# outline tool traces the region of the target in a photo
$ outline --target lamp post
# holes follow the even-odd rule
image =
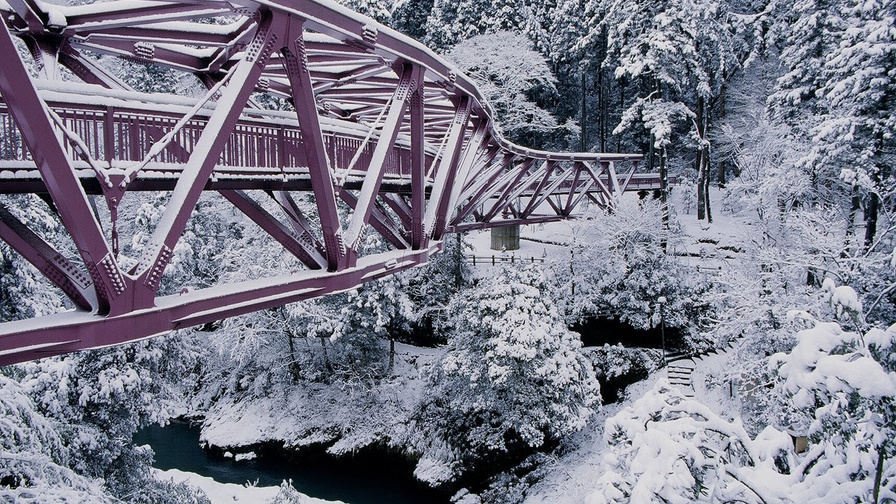
[[[667,301],[666,296],[660,296],[657,300],[658,307],[660,312],[661,324],[661,337],[663,357],[663,363],[664,369],[667,365],[666,358],[665,337],[664,332],[664,306]]]

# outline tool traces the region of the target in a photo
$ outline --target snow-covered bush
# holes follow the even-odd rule
[[[804,502],[830,503],[878,502],[896,499],[896,464],[893,459],[896,451],[893,441],[896,430],[896,371],[893,357],[896,346],[896,324],[887,329],[873,328],[863,334],[844,330],[836,322],[821,322],[802,312],[793,312],[808,326],[796,335],[798,342],[791,353],[773,355],[769,364],[779,377],[777,390],[790,399],[809,421],[808,434],[812,445],[799,467],[800,481],[794,492]],[[856,294],[843,293],[848,288],[838,287],[847,299]]]
[[[432,385],[421,412],[421,432],[431,433],[416,472],[418,478],[437,483],[449,480],[462,471],[482,469],[486,465],[516,459],[583,427],[599,403],[599,387],[590,364],[580,351],[581,344],[576,334],[567,330],[559,314],[547,295],[547,287],[543,274],[535,269],[516,270],[507,268],[494,277],[481,280],[479,284],[454,300],[449,308],[450,341],[448,351],[432,377]]]
[[[621,198],[612,212],[598,209],[571,223],[572,244],[569,256],[553,263],[554,295],[569,324],[598,316],[618,316],[620,320],[638,329],[647,329],[658,326],[661,320],[659,299],[664,296],[667,301],[662,307],[666,327],[683,328],[685,335],[684,346],[699,345],[701,325],[709,313],[701,295],[709,288],[704,278],[684,267],[676,258],[668,256],[663,247],[671,238],[664,229],[662,205],[658,201]]]
[[[166,337],[130,345],[84,352],[23,364],[18,369],[18,381],[34,402],[37,411],[49,419],[68,453],[67,466],[82,476],[102,479],[106,490],[113,495],[134,502],[162,502],[162,493],[149,471],[153,452],[133,445],[131,439],[137,430],[151,422],[163,422],[172,416],[172,396],[180,380],[189,381],[189,374],[177,338]]]
[[[630,406],[607,420],[604,435],[609,450],[604,456],[601,473],[596,489],[588,499],[588,504],[659,502],[738,502],[753,503],[783,502],[786,484],[781,475],[795,465],[789,436],[771,428],[752,440],[738,420],[729,423],[695,400],[684,397],[678,390],[661,380],[654,388]]]
[[[58,425],[37,411],[34,403],[19,383],[0,374],[0,460],[0,499],[6,502],[43,503],[65,502],[72,503],[100,503],[113,502],[112,497],[105,494],[102,487],[102,481],[84,477],[73,471],[67,466],[69,453],[62,437],[57,430]]]

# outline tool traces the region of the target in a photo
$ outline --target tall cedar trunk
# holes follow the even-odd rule
[[[580,152],[586,152],[587,134],[587,118],[586,95],[586,74],[585,67],[583,64],[581,71],[581,103],[580,146]]]
[[[709,190],[711,177],[709,175],[710,168],[709,163],[709,156],[708,147],[705,147],[705,151],[703,157],[704,169],[703,167],[704,179],[704,185],[703,192],[704,196],[705,214],[708,223],[713,223]]]
[[[325,368],[329,373],[333,372],[332,366],[329,360],[326,341],[329,338],[323,337],[320,338],[324,360]]]
[[[723,120],[726,116],[726,107],[725,105],[726,101],[725,97],[726,93],[726,89],[724,85],[722,85],[719,96],[717,100],[718,106],[718,119]],[[724,159],[720,159],[718,162],[718,187],[721,189],[725,188],[727,182],[726,173],[726,164]]]
[[[653,172],[654,167],[655,147],[655,137],[652,132],[649,139],[648,154],[648,172]]]
[[[394,366],[395,350],[395,342],[392,331],[390,329],[389,338],[390,347],[389,352],[389,360],[387,372],[388,376],[392,374]]]
[[[289,354],[289,368],[291,376],[294,382],[298,382],[300,377],[300,370],[299,365],[295,357],[294,338],[292,332],[287,330],[286,337],[287,335]]]
[[[698,220],[702,220],[706,219],[705,196],[706,176],[704,160],[704,149],[701,141],[696,153],[695,166],[698,172],[697,191],[697,214]],[[704,132],[704,98],[700,95],[697,99],[696,125],[698,138],[702,141]]]
[[[626,110],[624,108],[625,99],[624,101],[625,89],[625,81],[620,79],[619,84],[619,112]],[[621,152],[621,139],[622,135],[617,135],[616,152]]]
[[[865,220],[866,228],[864,244],[866,250],[870,250],[873,245],[877,230],[880,199],[877,193],[872,192],[865,213]],[[882,179],[882,173],[885,173],[885,167],[878,163],[872,177],[875,186],[879,187]],[[879,133],[874,142],[874,148],[876,156],[880,156],[884,148],[884,142],[883,133]]]
[[[459,291],[461,287],[463,281],[462,274],[462,263],[463,259],[462,254],[462,240],[461,233],[456,233],[456,237],[457,243],[456,242],[455,265],[455,292]]]
[[[664,145],[660,152],[660,167],[659,171],[661,188],[660,191],[660,197],[662,205],[662,212],[663,228],[664,232],[662,236],[661,247],[666,252],[668,243],[666,237],[669,230],[669,219],[668,196],[668,175],[666,165],[666,149]]]
[[[865,224],[866,226],[864,244],[867,251],[872,247],[877,229],[879,206],[879,199],[877,193],[871,193],[870,195],[868,204],[865,211]]]
[[[603,82],[603,69],[599,68],[597,73],[598,109],[598,124],[599,142],[600,152],[606,152],[606,122],[607,107],[605,101],[605,92]]]
[[[873,503],[878,504],[880,501],[880,491],[884,466],[886,448],[887,444],[885,440],[878,448],[878,456],[873,487]]]

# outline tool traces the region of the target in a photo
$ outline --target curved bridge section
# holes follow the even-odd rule
[[[0,365],[141,339],[178,329],[343,290],[426,262],[447,233],[494,226],[534,223],[567,218],[584,199],[608,206],[621,191],[659,187],[657,175],[636,173],[639,155],[551,152],[528,150],[506,141],[495,126],[488,104],[470,80],[422,45],[327,0],[115,1],[68,7],[46,5],[36,0],[0,0],[6,27],[0,37],[0,194],[39,194],[58,215],[72,243],[48,243],[0,200],[0,236],[67,295],[75,310],[49,316],[0,324]],[[158,295],[165,270],[202,193],[216,192],[247,216],[295,258],[300,271],[166,296]],[[137,191],[165,192],[168,199],[160,219],[133,264],[123,268],[118,244],[117,215],[124,198]],[[122,68],[135,64],[194,74],[204,87],[191,95],[138,93],[121,78]],[[363,253],[362,242],[370,227],[390,246],[386,252]]]

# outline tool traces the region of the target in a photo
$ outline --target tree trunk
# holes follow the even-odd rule
[[[325,336],[320,338],[324,360],[325,368],[329,373],[333,373],[333,369],[328,357],[326,342],[327,338]]]
[[[586,152],[587,118],[586,95],[586,73],[584,65],[581,68],[581,108],[580,141],[580,152]]]
[[[606,93],[604,88],[603,69],[599,68],[597,73],[598,79],[597,83],[598,91],[598,118],[599,140],[600,152],[606,152],[607,120],[607,114]]]
[[[624,110],[624,104],[625,84],[625,80],[619,80],[619,110],[621,114]],[[621,135],[617,135],[616,152],[621,152]]]
[[[389,359],[387,371],[387,375],[391,376],[393,371],[394,366],[395,354],[395,341],[391,331],[390,330],[389,339],[390,346],[389,353]]]
[[[289,367],[290,373],[294,383],[299,381],[300,376],[300,371],[298,363],[295,358],[295,353],[293,337],[292,333],[287,331],[286,335],[288,340],[289,354]]]
[[[666,149],[664,145],[660,152],[660,167],[659,171],[660,181],[660,197],[663,213],[662,218],[664,231],[661,246],[664,251],[667,251],[667,233],[669,229],[668,187],[668,175],[666,165]]]
[[[723,120],[726,116],[726,86],[723,84],[716,102],[718,105],[718,119]],[[724,159],[718,161],[718,187],[721,189],[725,188],[727,182],[726,175],[726,164]]]
[[[707,221],[710,225],[713,221],[711,208],[709,186],[710,188],[709,163],[709,157],[708,146],[703,155],[704,168],[703,171],[705,173],[703,190],[704,194],[705,213]]]
[[[654,170],[655,145],[655,137],[652,132],[649,138],[648,155],[648,167],[647,165],[648,172],[652,173]]]
[[[865,210],[865,223],[866,227],[865,232],[864,245],[867,252],[873,245],[877,229],[879,206],[879,199],[877,193],[871,193],[870,195],[868,204]]]
[[[455,258],[455,292],[459,291],[461,287],[462,283],[462,240],[461,233],[457,233],[456,236],[457,242]]]
[[[873,492],[873,500],[874,504],[878,504],[880,501],[880,490],[884,465],[885,457],[886,441],[880,446],[878,448],[878,457],[874,481]]]
[[[701,95],[697,100],[696,126],[698,138],[700,139],[701,143],[698,147],[695,160],[698,173],[697,189],[698,193],[697,212],[698,220],[706,220],[710,223],[712,222],[709,199],[709,187],[710,183],[709,166],[709,151],[706,139],[706,130],[707,116],[705,100]]]

